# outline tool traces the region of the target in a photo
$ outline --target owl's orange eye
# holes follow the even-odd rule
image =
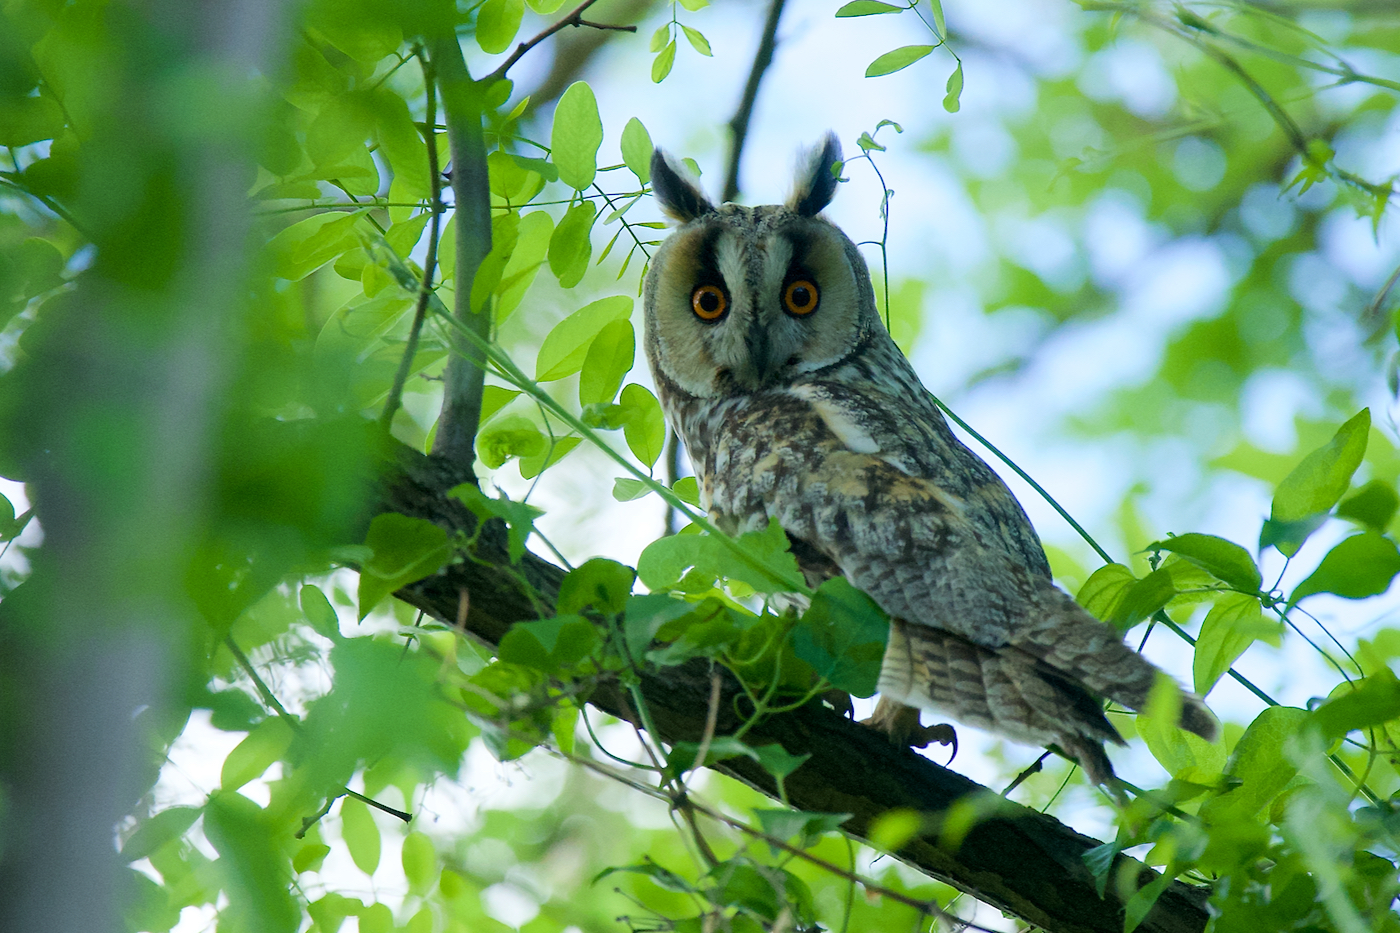
[[[692,295],[692,309],[699,318],[706,321],[715,321],[722,317],[727,311],[727,300],[722,290],[714,285],[702,285],[695,289]]]
[[[802,316],[809,314],[817,308],[819,300],[818,290],[814,283],[804,278],[790,282],[785,288],[783,294],[784,304],[787,311],[793,315]]]

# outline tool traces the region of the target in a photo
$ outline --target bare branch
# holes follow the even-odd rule
[[[633,25],[620,25],[602,24],[583,19],[582,14],[598,0],[586,0],[567,15],[527,41],[519,44],[506,61],[483,79],[483,83],[489,85],[505,77],[510,68],[532,49],[547,38],[567,26],[584,27],[610,31],[636,32],[637,27]]]
[[[731,201],[739,196],[738,178],[741,160],[751,118],[762,79],[773,58],[776,42],[776,33],[785,0],[771,0],[765,25],[738,110],[728,124],[731,131],[731,147],[721,201]]]

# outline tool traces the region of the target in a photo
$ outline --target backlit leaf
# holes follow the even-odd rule
[[[670,40],[652,62],[651,77],[653,83],[660,83],[669,75],[674,63],[676,52],[676,41]]]
[[[279,717],[272,717],[265,720],[257,726],[226,756],[221,769],[221,790],[234,791],[263,774],[272,764],[283,756],[291,744],[294,734],[290,726]]]
[[[579,400],[581,405],[611,403],[619,390],[626,375],[632,369],[635,355],[636,337],[630,320],[623,319],[609,322],[601,329],[590,344],[580,372],[579,387]]]
[[[478,12],[476,28],[476,39],[482,50],[489,54],[499,54],[507,49],[518,31],[524,13],[524,0],[486,0]]]
[[[839,18],[856,17],[903,12],[906,8],[875,0],[850,0],[836,11],[835,16]]]
[[[1243,547],[1223,538],[1207,534],[1189,533],[1164,539],[1147,546],[1149,551],[1163,550],[1173,552],[1202,567],[1218,579],[1237,589],[1247,592],[1257,592],[1262,584],[1262,578],[1255,561]]]
[[[1366,531],[1344,539],[1325,555],[1318,568],[1296,587],[1290,597],[1290,606],[1307,596],[1319,593],[1330,593],[1351,599],[1359,599],[1384,593],[1400,570],[1400,550],[1393,540],[1375,531]]]
[[[580,191],[592,185],[596,171],[596,156],[603,138],[603,129],[593,91],[586,82],[579,81],[572,83],[560,98],[555,110],[551,135],[551,157],[559,172],[560,181]]]
[[[906,68],[930,54],[937,47],[932,45],[912,45],[899,48],[886,53],[876,58],[867,68],[864,75],[868,78],[887,75],[897,72]]]
[[[620,295],[603,298],[592,302],[565,318],[551,330],[542,343],[536,362],[536,381],[543,382],[557,380],[581,371],[592,341],[609,323],[630,319],[634,299]]]
[[[661,406],[653,394],[646,388],[634,383],[624,387],[618,401],[625,412],[623,426],[624,436],[629,448],[642,464],[651,468],[661,456],[666,438],[666,426]]]
[[[1204,621],[1194,649],[1193,678],[1195,692],[1204,698],[1242,653],[1256,640],[1263,639],[1278,643],[1280,623],[1263,620],[1261,605],[1257,597],[1240,593],[1226,593],[1218,597]]]
[[[1370,409],[1363,409],[1358,414],[1343,424],[1327,444],[1309,454],[1278,486],[1275,492],[1270,518],[1272,524],[1285,526],[1300,523],[1327,512],[1341,499],[1366,451],[1370,427]],[[1286,555],[1292,556],[1308,535],[1300,529],[1296,532],[1273,536],[1269,542]]]
[[[650,163],[654,146],[648,132],[642,123],[636,117],[632,117],[625,126],[621,138],[621,152],[624,162],[643,186],[650,181]]]
[[[373,875],[378,868],[381,854],[381,834],[366,804],[354,797],[347,796],[342,798],[340,808],[342,837],[356,866],[367,875]]]
[[[551,234],[548,249],[548,260],[551,270],[564,288],[571,288],[578,284],[588,269],[591,252],[590,234],[596,215],[596,207],[592,201],[585,200],[571,206]]]

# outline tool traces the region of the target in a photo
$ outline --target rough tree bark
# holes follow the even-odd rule
[[[936,830],[913,839],[897,854],[905,863],[978,899],[1054,933],[1122,933],[1124,903],[1112,890],[1102,899],[1081,855],[1100,841],[1082,835],[1044,814],[1007,802],[997,813],[976,823],[957,846],[943,844]],[[926,825],[938,826],[940,817],[959,801],[991,791],[910,751],[890,745],[884,737],[815,703],[799,710],[766,718],[746,736],[752,744],[780,743],[789,753],[812,755],[785,783],[790,804],[807,811],[851,813],[842,830],[864,840],[875,818],[893,808],[912,808],[931,816]],[[476,562],[464,562],[400,591],[397,596],[438,619],[455,623],[462,591],[469,593],[468,633],[494,647],[514,622],[537,618],[536,606],[510,578]],[[432,521],[451,532],[474,530],[477,521],[466,509],[440,495],[458,473],[446,464],[399,445],[385,464],[373,511],[392,511]],[[662,676],[644,675],[642,689],[663,742],[699,741],[704,730],[710,686],[709,666],[698,660]],[[1204,904],[1208,891],[1177,882],[1168,887],[1139,929],[1147,933],[1201,933],[1208,919]],[[565,571],[529,553],[517,569],[546,604],[552,604]],[[777,790],[771,777],[751,760],[731,759],[715,767],[777,799]],[[505,528],[494,521],[481,535],[477,557],[491,564],[506,565]],[[589,702],[613,717],[632,719],[630,708],[617,693],[601,687]],[[1119,856],[1118,869],[1136,874],[1139,886],[1152,881],[1158,873],[1125,856]],[[719,734],[737,725],[721,716]],[[727,697],[718,708],[732,710]]]

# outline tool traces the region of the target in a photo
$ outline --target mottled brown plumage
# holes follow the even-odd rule
[[[646,285],[646,353],[667,416],[685,442],[707,509],[720,527],[732,534],[757,529],[776,516],[811,582],[842,573],[887,611],[894,622],[879,684],[883,698],[943,712],[962,722],[1033,744],[1057,743],[1101,783],[1113,775],[1102,743],[1122,741],[1102,712],[1101,696],[1140,710],[1160,672],[1054,585],[1042,547],[1022,508],[996,474],[956,438],[879,319],[866,266],[853,242],[818,214],[833,194],[839,147],[830,136],[811,158],[787,206],[713,206],[658,153],[652,161],[652,180],[661,205],[682,224],[655,255]],[[1197,697],[1186,694],[1181,725],[1209,738],[1216,725]],[[895,718],[886,706],[878,717],[887,728]]]

